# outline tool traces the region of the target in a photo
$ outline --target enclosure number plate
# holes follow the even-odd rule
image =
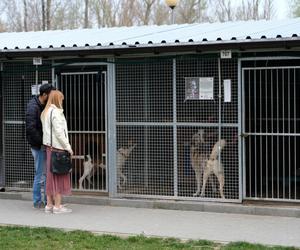
[[[33,58],[33,65],[42,65],[42,58],[40,57],[37,57]]]
[[[221,50],[220,55],[222,60],[223,59],[231,59],[232,57],[232,55],[231,50]]]

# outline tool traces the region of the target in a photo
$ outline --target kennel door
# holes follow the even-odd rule
[[[57,76],[57,85],[64,95],[64,110],[68,124],[70,141],[74,152],[72,178],[72,186],[74,190],[87,191],[100,191],[107,192],[106,152],[106,72],[91,71],[89,72],[64,72]],[[88,168],[84,169],[84,160],[88,154],[91,156],[91,163]]]
[[[293,201],[300,201],[300,181],[299,154],[296,153],[300,143],[300,117],[299,113],[300,97],[300,68],[296,66],[282,66],[278,67],[256,67],[243,69],[243,90],[244,94],[243,107],[244,120],[243,133],[245,181],[244,185],[244,196],[248,199],[253,199]]]

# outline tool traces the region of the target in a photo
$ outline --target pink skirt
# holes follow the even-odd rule
[[[47,169],[46,186],[46,195],[51,196],[53,196],[57,194],[64,195],[70,195],[71,193],[71,184],[70,177],[71,179],[70,173],[63,175],[53,175],[50,170],[51,158],[51,152],[50,147],[46,147],[46,165]],[[51,150],[55,151],[55,148]]]

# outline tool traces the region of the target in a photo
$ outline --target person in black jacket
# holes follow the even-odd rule
[[[41,113],[46,105],[48,98],[49,93],[50,95],[51,90],[56,89],[50,84],[45,84],[40,87],[40,93],[38,96],[34,96],[29,102],[27,106],[26,117],[26,134],[27,140],[31,147],[31,150],[34,160],[35,171],[33,187],[33,204],[34,208],[43,208],[45,204],[46,198],[44,192],[44,197],[42,197],[42,187],[45,191],[46,180],[45,173],[45,162],[46,154],[42,144],[43,133],[42,130],[42,124],[40,118]]]

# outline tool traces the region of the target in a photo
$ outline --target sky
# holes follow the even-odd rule
[[[283,19],[288,17],[288,11],[289,13],[288,5],[288,1],[286,0],[274,0],[274,8],[278,19]]]
[[[288,6],[289,0],[273,0],[274,4],[273,3],[274,9],[274,15],[273,19],[284,19],[288,18],[289,9]],[[232,3],[238,4],[242,1],[240,0],[233,0]]]

